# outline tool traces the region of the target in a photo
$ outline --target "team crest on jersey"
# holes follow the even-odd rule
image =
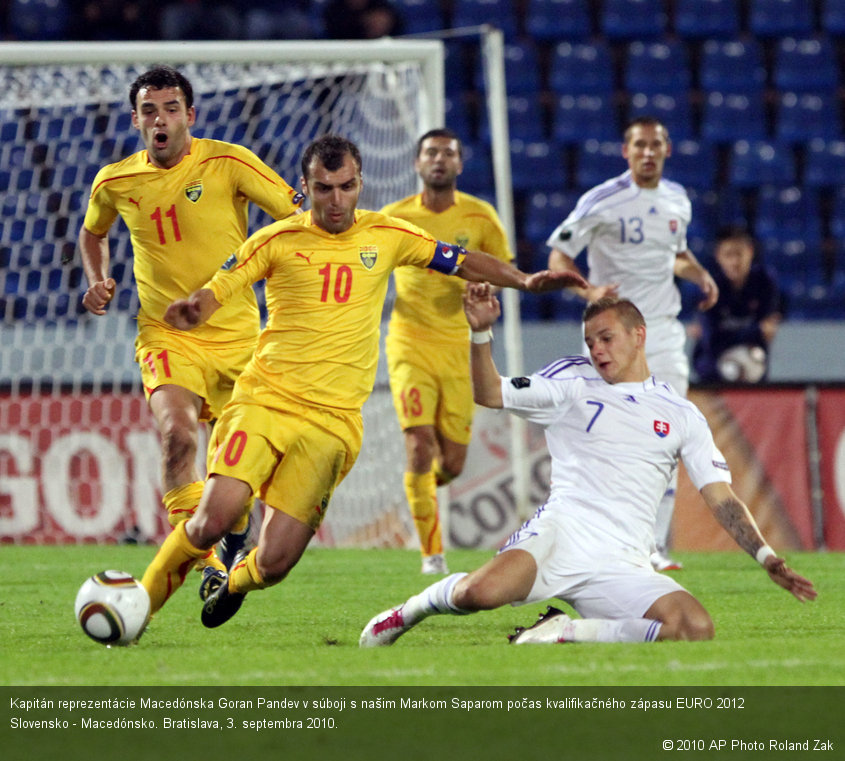
[[[375,265],[378,255],[378,247],[374,245],[359,246],[359,256],[366,269],[371,270]]]
[[[669,220],[669,228],[671,233],[673,234],[677,233],[678,229],[678,224],[677,220],[673,219]]]
[[[659,437],[663,438],[667,436],[670,431],[670,427],[669,423],[664,421],[654,420],[653,423],[653,427],[654,431]]]
[[[192,203],[196,203],[202,195],[203,189],[203,185],[202,180],[196,180],[187,184],[185,188],[185,195]]]
[[[460,246],[464,248],[468,247],[469,241],[469,233],[459,233],[456,237],[455,242]]]

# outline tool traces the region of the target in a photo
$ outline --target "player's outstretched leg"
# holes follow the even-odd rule
[[[511,644],[537,644],[579,642],[649,642],[657,640],[662,625],[660,621],[646,618],[612,619],[572,619],[559,609],[549,606],[546,612],[541,614],[537,622],[529,628],[517,627],[516,632],[508,637]]]
[[[366,648],[392,645],[399,637],[428,616],[436,614],[453,614],[462,615],[470,612],[458,608],[452,601],[452,596],[456,583],[468,574],[462,573],[455,573],[431,585],[418,594],[408,599],[404,604],[382,612],[369,621],[360,635],[359,647]]]

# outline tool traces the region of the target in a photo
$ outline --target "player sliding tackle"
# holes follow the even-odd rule
[[[325,515],[333,491],[354,464],[363,438],[361,407],[372,390],[377,366],[380,317],[391,271],[402,265],[425,267],[469,280],[540,292],[585,282],[578,274],[541,272],[528,275],[486,254],[443,243],[410,223],[375,212],[356,210],[362,185],[360,152],[352,142],[329,134],[308,145],[302,159],[302,190],[310,198],[312,211],[268,226],[248,239],[203,288],[169,306],[164,319],[179,330],[192,330],[259,280],[265,279],[269,317],[253,357],[237,381],[231,400],[213,429],[207,480],[197,512],[169,535],[143,577],[154,614],[181,583],[188,569],[241,518],[245,501],[255,493],[268,507],[257,547],[233,567],[229,575],[204,604],[201,621],[210,628],[220,625],[236,613],[247,593],[280,582],[297,563]]]
[[[646,326],[641,312],[629,301],[606,297],[588,305],[584,315],[584,331],[591,358],[572,356],[559,359],[528,378],[501,378],[494,364],[489,342],[490,328],[499,315],[499,304],[487,285],[470,285],[465,296],[465,311],[472,329],[472,376],[475,400],[486,407],[507,409],[544,427],[552,464],[550,497],[490,561],[474,572],[452,574],[371,620],[360,635],[361,647],[388,645],[425,618],[435,614],[461,614],[557,598],[567,601],[583,618],[573,619],[553,607],[528,629],[517,629],[512,644],[593,641],[705,640],[714,637],[713,621],[699,601],[672,579],[655,571],[650,562],[657,505],[676,466],[678,453],[712,513],[738,544],[764,567],[770,578],[801,601],[816,599],[813,584],[787,567],[765,541],[748,510],[730,487],[730,472],[699,409],[650,375],[645,356]]]

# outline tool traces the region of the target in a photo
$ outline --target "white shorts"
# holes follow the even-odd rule
[[[537,563],[537,575],[527,598],[512,604],[519,605],[557,598],[567,602],[584,618],[604,618],[608,619],[641,618],[661,596],[685,589],[670,577],[656,572],[651,565],[648,555],[608,548],[593,530],[546,504],[508,539],[501,552],[519,549],[529,552]]]
[[[687,396],[689,383],[689,361],[685,351],[686,333],[684,326],[678,319],[671,317],[660,317],[647,321],[646,356],[650,371],[658,381],[669,383],[680,396]]]

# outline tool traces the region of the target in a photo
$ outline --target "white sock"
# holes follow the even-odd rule
[[[651,642],[656,640],[662,624],[657,620],[631,618],[615,620],[605,619],[574,619],[568,623],[565,635],[567,641],[580,642]]]
[[[452,597],[455,586],[460,579],[467,575],[466,573],[454,573],[432,584],[421,592],[408,599],[402,609],[405,623],[414,624],[427,617],[434,614],[447,614],[462,615],[472,612],[459,609],[452,601]]]

